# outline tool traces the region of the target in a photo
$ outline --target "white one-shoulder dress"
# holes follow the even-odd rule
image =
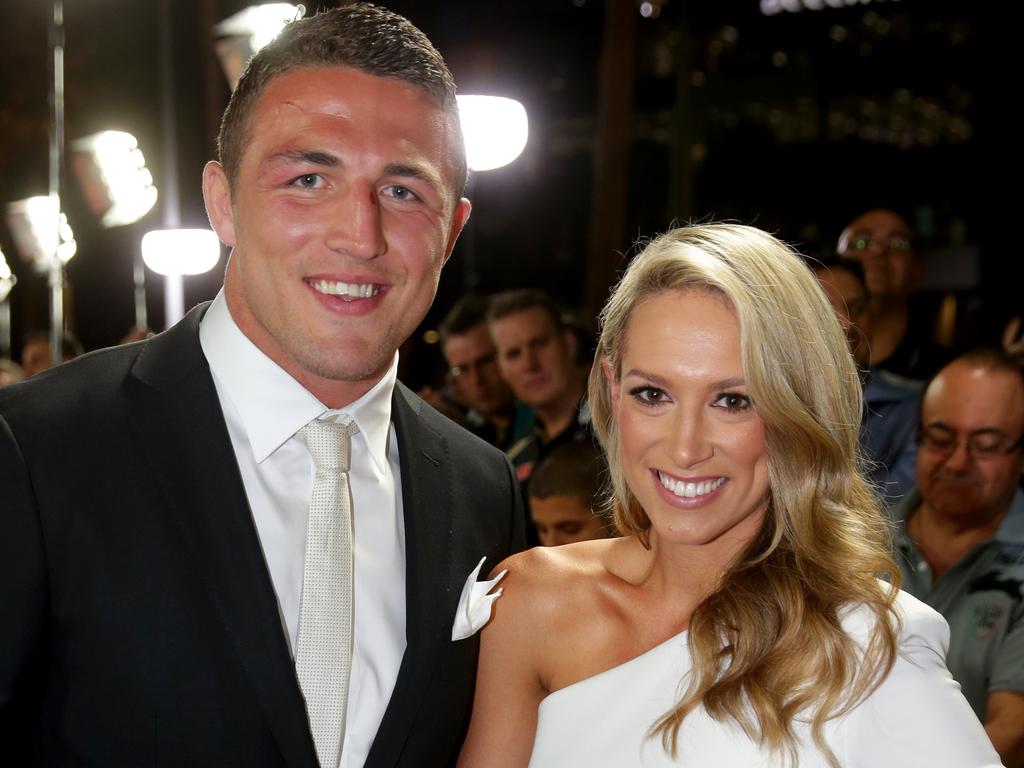
[[[675,759],[663,749],[660,736],[649,735],[650,727],[677,703],[690,664],[685,631],[628,662],[554,692],[542,700],[530,768],[679,768],[773,768],[784,764],[749,739],[735,723],[714,721],[701,707],[684,720]],[[937,612],[903,592],[896,601],[902,624],[897,662],[886,679],[871,695],[847,715],[829,722],[824,729],[825,739],[843,768],[993,768],[1002,765],[983,729],[946,668],[944,661],[949,637],[948,626]],[[827,768],[828,762],[811,740],[810,728],[798,723],[798,768]],[[860,643],[865,641],[874,614],[859,607],[844,616],[843,628]]]

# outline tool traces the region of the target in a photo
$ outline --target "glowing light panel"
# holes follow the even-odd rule
[[[472,95],[459,95],[457,99],[466,148],[467,161],[471,170],[478,171],[492,170],[509,164],[519,156],[525,147],[528,139],[528,119],[526,111],[522,104],[515,100],[503,97]]]
[[[216,265],[220,257],[220,243],[215,233],[211,230],[199,229],[177,229],[173,230],[157,230],[145,233],[141,245],[144,263],[152,270],[163,275],[193,275],[207,272]]]

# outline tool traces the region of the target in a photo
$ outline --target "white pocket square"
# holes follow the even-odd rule
[[[501,571],[495,578],[485,581],[477,581],[481,569],[486,559],[484,556],[470,574],[462,590],[452,629],[452,641],[459,640],[470,637],[481,629],[490,619],[493,604],[504,591],[500,588],[492,594],[488,594],[506,574],[506,570]]]

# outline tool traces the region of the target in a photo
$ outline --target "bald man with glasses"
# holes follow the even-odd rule
[[[1024,766],[1024,495],[1019,486],[1024,468],[1024,371],[1001,350],[976,350],[959,357],[942,369],[926,387],[922,400],[915,489],[897,509],[896,548],[904,589],[930,605],[946,617],[951,633],[947,663],[1007,767]]]

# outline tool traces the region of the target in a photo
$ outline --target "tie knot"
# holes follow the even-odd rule
[[[317,471],[340,472],[348,472],[350,464],[350,438],[360,430],[354,421],[342,423],[319,419],[315,419],[303,427],[301,431],[314,462]]]

